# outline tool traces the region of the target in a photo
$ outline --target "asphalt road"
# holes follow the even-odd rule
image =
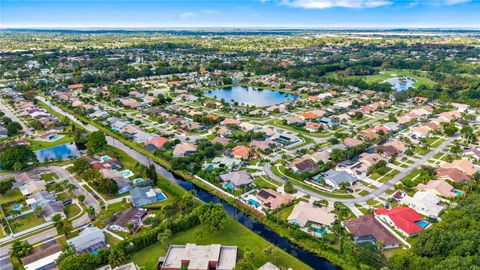
[[[3,102],[0,98],[0,111],[4,112],[6,116],[13,120],[11,121],[17,122],[21,125],[23,130],[27,135],[31,135],[32,133],[32,132],[25,124],[25,123],[18,118]]]
[[[336,198],[328,196],[322,195],[294,184],[295,188],[300,191],[313,197],[327,200],[331,202],[352,203],[358,203],[365,202],[378,196],[382,194],[395,185],[395,184],[408,175],[415,169],[420,166],[424,164],[435,155],[440,152],[446,147],[454,141],[459,135],[454,136],[449,138],[444,142],[437,147],[433,149],[427,154],[418,160],[413,164],[406,168],[396,175],[391,179],[382,185],[365,196],[353,198]],[[271,169],[271,165],[267,163],[264,166],[264,170],[267,176],[279,182],[284,183],[285,180],[277,176],[273,173]]]

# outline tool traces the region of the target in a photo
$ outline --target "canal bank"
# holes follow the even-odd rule
[[[295,256],[315,269],[339,269],[336,265],[340,265],[346,269],[356,269],[351,264],[343,260],[336,250],[330,250],[327,246],[313,245],[307,246],[302,242],[278,233],[273,231],[274,226],[267,220],[256,217],[253,213],[243,212],[245,208],[237,202],[221,198],[222,195],[215,192],[199,181],[194,179],[190,174],[181,171],[175,174],[168,170],[170,164],[156,157],[145,149],[138,149],[142,152],[137,151],[138,146],[128,140],[125,144],[116,137],[120,136],[107,128],[93,121],[65,112],[66,109],[61,108],[52,104],[41,97],[41,100],[57,112],[63,114],[77,124],[90,131],[100,130],[111,136],[107,136],[107,140],[108,144],[125,152],[130,156],[145,165],[154,164],[157,172],[163,177],[189,191],[195,190],[199,199],[206,202],[217,202],[222,204],[226,211],[230,216],[249,229],[283,250]]]

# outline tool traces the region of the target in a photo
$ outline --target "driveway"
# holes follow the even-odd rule
[[[294,184],[296,189],[309,195],[320,199],[324,199],[331,202],[352,203],[358,203],[365,202],[371,199],[375,198],[379,196],[395,185],[395,184],[408,175],[415,169],[420,166],[426,164],[427,161],[440,152],[450,144],[458,138],[458,134],[449,138],[437,147],[433,149],[427,154],[418,160],[413,164],[401,171],[391,179],[380,186],[368,194],[364,196],[355,198],[336,198],[319,194],[310,190],[305,189],[299,186]],[[271,169],[271,165],[267,163],[264,166],[264,170],[267,175],[268,176],[278,182],[283,183],[286,181],[273,173]]]

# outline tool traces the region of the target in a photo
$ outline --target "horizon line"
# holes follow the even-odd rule
[[[400,26],[367,26],[363,27],[355,26],[197,26],[199,27],[191,26],[178,26],[174,27],[170,26],[144,26],[132,27],[114,26],[110,27],[88,26],[42,26],[38,27],[30,26],[14,26],[0,27],[0,31],[3,30],[76,30],[80,31],[85,30],[85,31],[92,30],[114,30],[135,31],[148,30],[146,31],[163,30],[201,30],[214,29],[219,30],[224,29],[233,30],[231,29],[240,30],[397,30],[401,29],[412,30],[469,30],[480,31],[480,27],[468,26],[437,26],[433,27],[429,26],[411,26],[403,25],[405,26],[398,25]]]

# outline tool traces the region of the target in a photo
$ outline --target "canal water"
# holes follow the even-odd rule
[[[197,197],[204,202],[221,203],[227,214],[249,229],[283,250],[297,258],[314,269],[319,270],[338,270],[339,268],[328,261],[296,246],[286,238],[279,235],[272,231],[262,224],[218,197],[207,192],[188,181],[181,179],[160,165],[153,163],[155,167],[156,171],[164,177],[177,184],[188,191],[195,190]],[[124,151],[132,157],[144,165],[149,166],[153,162],[150,159],[138,152],[128,147],[124,144],[116,139],[106,135],[107,143]],[[85,128],[87,127],[72,115],[67,113],[55,106],[49,104],[52,108],[78,123]],[[97,130],[96,128],[89,126],[88,131]]]
[[[188,181],[183,180],[173,175],[172,175],[176,183],[186,190],[190,191],[194,190],[198,198],[204,202],[209,203],[221,203],[227,214],[243,225],[273,244],[297,258],[314,269],[323,270],[338,270],[339,268],[326,260],[298,247],[292,243],[286,238],[279,235],[272,231],[263,224],[216,196],[211,194]]]

